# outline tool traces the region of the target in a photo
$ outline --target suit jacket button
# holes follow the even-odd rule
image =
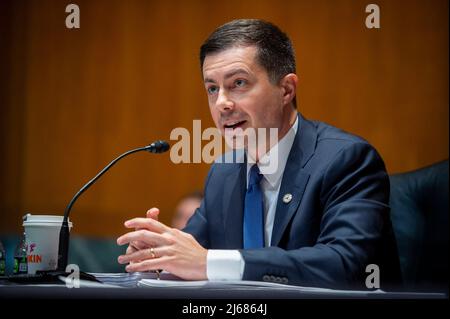
[[[262,280],[267,282],[270,281],[270,277],[268,275],[264,275],[262,279],[264,279]]]
[[[287,284],[288,283],[288,279],[285,277],[283,277],[281,282],[284,284]]]
[[[276,282],[276,277],[272,275],[271,277],[270,275],[270,281],[272,282]]]

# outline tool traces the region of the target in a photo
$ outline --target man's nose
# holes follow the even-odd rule
[[[220,111],[224,112],[228,111],[233,110],[234,106],[234,102],[230,99],[226,91],[224,90],[220,90],[218,94],[218,97],[216,101],[216,107],[219,108]]]

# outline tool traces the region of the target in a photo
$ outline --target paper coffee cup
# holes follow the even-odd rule
[[[62,224],[63,216],[45,215],[35,215],[27,214],[24,220],[23,225],[25,229],[27,248],[28,274],[34,274],[39,270],[55,270],[57,267],[58,258],[59,238],[60,231]],[[69,220],[69,230],[72,228],[72,224]]]

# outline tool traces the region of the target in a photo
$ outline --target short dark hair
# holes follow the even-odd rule
[[[257,50],[257,54],[256,58],[258,62],[267,72],[269,79],[272,83],[278,83],[285,75],[296,72],[295,53],[291,42],[288,36],[275,25],[267,21],[256,19],[238,19],[227,23],[219,27],[205,40],[200,49],[200,65],[202,70],[204,62],[207,55],[220,52],[235,46],[256,46]],[[296,102],[294,97],[294,107]]]
[[[227,23],[217,28],[208,38],[203,44],[200,49],[200,58],[201,68],[203,68],[204,60],[208,54],[218,53],[234,46],[251,46],[253,45],[257,47],[257,59],[261,66],[265,68],[271,81],[277,82],[287,74],[296,72],[295,53],[291,42],[287,35],[272,23],[263,20],[253,19],[239,19]]]

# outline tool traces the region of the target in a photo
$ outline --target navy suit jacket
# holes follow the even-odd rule
[[[206,181],[203,202],[189,221],[184,231],[191,233],[202,246],[209,249],[238,249],[246,262],[242,279],[282,282],[296,285],[339,288],[365,288],[366,266],[375,263],[380,269],[381,289],[386,288],[386,283],[397,283],[400,277],[398,257],[389,214],[389,180],[383,161],[374,148],[363,139],[321,122],[305,120],[299,113],[298,128],[283,175],[277,205],[270,248],[243,250],[243,216],[246,187],[246,163],[216,163],[212,165]],[[283,195],[291,193],[293,197],[289,203],[283,203]]]

